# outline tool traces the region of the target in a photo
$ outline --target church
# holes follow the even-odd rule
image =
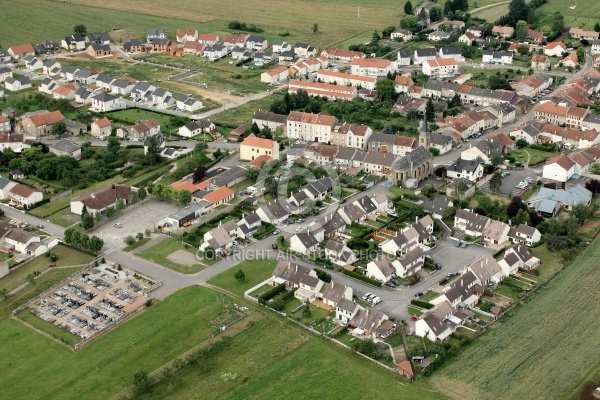
[[[433,158],[429,151],[430,143],[430,134],[428,131],[425,117],[420,127],[419,140],[419,147],[402,157],[396,160],[392,166],[391,180],[395,185],[400,181],[405,188],[416,188],[421,181],[432,175],[433,171]]]

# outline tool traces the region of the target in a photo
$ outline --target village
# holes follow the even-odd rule
[[[241,299],[259,305],[368,356],[410,379],[431,373],[445,361],[434,349],[461,347],[473,341],[560,270],[556,253],[580,251],[588,242],[582,227],[595,215],[600,187],[600,33],[573,28],[552,36],[521,26],[470,26],[459,20],[430,18],[436,3],[426,2],[415,7],[420,29],[394,29],[362,46],[365,51],[268,40],[257,33],[235,28],[226,36],[184,27],[174,32],[148,27],[146,36],[116,42],[109,32],[78,32],[61,39],[14,45],[0,51],[0,137],[1,161],[0,283],[4,301],[35,282],[37,275],[7,289],[1,283],[47,257],[43,270],[52,268],[51,252],[68,248],[87,254],[85,268],[16,309],[39,331],[69,333],[76,349],[145,308],[185,286],[202,285],[224,272],[243,282],[245,273],[239,266],[248,260],[271,262],[269,271],[244,290]],[[244,90],[219,82],[200,84],[192,78],[217,65],[230,71],[254,71]],[[267,99],[269,106],[250,110],[243,123],[224,123],[221,115]],[[162,71],[159,76],[136,79],[112,68],[117,63]],[[185,91],[199,85],[203,92]]]

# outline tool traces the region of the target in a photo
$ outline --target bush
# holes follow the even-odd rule
[[[419,300],[411,300],[411,304],[428,310],[433,308],[434,306],[434,305],[428,302],[423,301]]]
[[[317,268],[313,268],[316,273],[318,278],[324,282],[329,283],[330,283],[332,279],[331,275]]]
[[[298,288],[293,288],[292,290],[288,291],[281,296],[281,300],[284,302],[286,302],[294,298],[294,295],[297,289]]]
[[[52,262],[56,262],[57,260],[57,256],[55,255],[57,254],[51,253],[49,257],[49,260]]]
[[[362,281],[378,287],[382,287],[382,282],[379,281],[368,277],[359,273],[353,272],[354,271],[349,271],[344,269],[343,272],[346,275]]]

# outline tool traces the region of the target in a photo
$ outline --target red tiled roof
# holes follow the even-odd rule
[[[99,128],[103,128],[106,127],[111,126],[111,121],[106,117],[102,117],[104,118],[99,119],[94,122]]]
[[[28,43],[24,44],[12,46],[8,49],[11,50],[16,55],[18,55],[30,53],[35,53],[35,51],[32,45]]]
[[[198,191],[198,187],[190,182],[184,181],[180,181],[172,184],[171,187],[175,190],[179,191],[186,190],[190,192],[191,193]]]
[[[16,195],[20,196],[24,198],[28,198],[33,194],[39,191],[37,191],[30,187],[22,184],[16,184],[11,190],[10,188],[10,192]]]
[[[233,195],[234,193],[232,190],[225,186],[223,186],[219,188],[208,194],[204,197],[205,200],[214,203],[216,203],[225,199]]]
[[[564,170],[568,170],[574,166],[575,164],[573,160],[566,155],[565,154],[561,154],[561,155],[555,157],[549,160],[548,160],[547,164],[551,164],[555,163],[562,167]]]
[[[275,142],[273,140],[262,138],[250,135],[243,140],[240,145],[248,146],[253,147],[258,147],[266,149],[272,149]]]
[[[261,155],[253,160],[247,164],[247,167],[254,168],[261,168],[263,164],[270,161],[272,157],[268,155]]]
[[[118,199],[128,200],[131,194],[131,186],[115,184],[80,198],[78,200],[85,204],[88,209],[99,210],[106,208],[106,207],[116,203]]]
[[[47,125],[52,125],[65,119],[65,118],[59,110],[54,111],[42,114],[37,114],[30,117],[31,122],[36,126]]]

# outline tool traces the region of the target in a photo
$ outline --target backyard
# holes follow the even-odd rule
[[[549,159],[555,156],[557,154],[554,152],[547,152],[535,149],[527,148],[525,149],[516,149],[509,153],[509,156],[514,157],[516,161],[520,162],[523,164],[536,165]]]
[[[253,287],[272,276],[273,271],[276,265],[276,261],[272,260],[248,260],[242,262],[226,271],[208,280],[208,283],[222,288],[241,297],[243,297],[245,291]],[[239,270],[243,270],[245,277],[243,281],[239,281],[234,278],[234,273]]]
[[[172,124],[172,116],[147,110],[130,108],[122,110],[114,111],[104,114],[110,119],[116,118],[125,121],[129,124],[135,124],[137,121],[142,120],[155,119],[161,126],[161,132],[168,133],[172,131],[176,131],[180,126],[179,124],[176,125]]]

